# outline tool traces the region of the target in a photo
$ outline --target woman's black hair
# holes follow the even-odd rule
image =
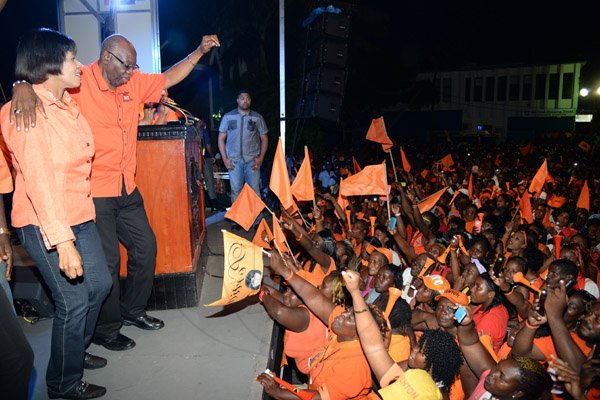
[[[434,381],[442,386],[441,390],[445,392],[449,391],[459,372],[460,368],[463,363],[463,357],[453,335],[442,329],[433,330],[429,329],[424,331],[418,342],[419,349],[422,351],[426,358],[425,370],[431,369],[431,376]]]
[[[429,222],[428,228],[433,234],[437,233],[440,227],[440,220],[433,212],[429,211],[423,213],[423,218],[424,220]]]
[[[479,276],[484,280],[490,290],[494,292],[494,297],[492,301],[488,307],[486,307],[484,311],[489,310],[499,305],[503,304],[503,298],[502,293],[499,288],[495,285],[490,276],[489,273],[484,273]]]
[[[528,268],[527,261],[525,258],[518,256],[512,256],[511,258],[510,256],[506,262],[507,265],[510,262],[514,262],[518,264],[521,269],[522,274],[525,275],[528,273]]]
[[[545,256],[543,252],[536,248],[532,247],[528,247],[524,249],[523,255],[527,262],[527,269],[533,271],[537,273],[543,265],[545,260]]]
[[[401,334],[408,336],[410,331],[412,328],[411,322],[412,312],[407,302],[403,299],[399,298],[394,305],[388,318],[391,328],[399,330]],[[383,293],[379,296],[377,298],[373,304],[377,305],[380,309],[385,310],[389,299],[389,292],[387,293]]]
[[[62,33],[46,28],[38,28],[25,33],[20,39],[17,48],[17,52],[15,66],[15,79],[20,80],[25,80],[32,84],[40,84],[46,81],[49,75],[60,75],[68,52],[76,53],[77,49],[76,44],[73,39]]]
[[[481,243],[484,248],[486,252],[485,258],[480,261],[488,265],[492,264],[494,257],[495,253],[489,241],[483,235],[478,235],[473,237],[469,244],[469,249],[477,243]]]
[[[372,236],[365,236],[364,241],[365,241],[375,247],[382,247],[382,243],[376,237]]]

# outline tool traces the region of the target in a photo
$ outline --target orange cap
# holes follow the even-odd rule
[[[441,294],[435,297],[436,301],[443,297],[449,300],[453,303],[457,305],[465,306],[469,304],[469,300],[468,296],[464,293],[460,291],[453,289],[448,289]]]
[[[391,250],[386,248],[380,247],[379,248],[375,248],[374,250],[384,255],[388,261],[388,264],[392,264],[393,258],[393,256]]]
[[[445,278],[440,275],[434,274],[436,275],[427,275],[422,277],[424,285],[429,289],[441,292],[450,289],[450,283]]]

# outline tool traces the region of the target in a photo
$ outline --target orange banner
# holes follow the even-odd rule
[[[581,208],[586,209],[589,213],[590,209],[590,197],[589,188],[586,180],[584,183],[579,196],[576,206],[577,208]]]
[[[548,175],[547,162],[545,159],[544,161],[536,173],[530,184],[529,189],[529,193],[536,193],[539,195],[541,192],[545,182]]]
[[[400,147],[401,160],[402,162],[403,169],[406,173],[410,173],[411,167],[411,166],[407,159],[402,147]]]
[[[311,201],[315,200],[315,196],[312,173],[308,149],[305,145],[304,150],[305,156],[300,168],[292,185],[291,186],[291,190],[294,197],[299,201]]]
[[[278,143],[273,163],[271,174],[269,187],[279,199],[284,209],[288,209],[293,206],[293,201],[291,188],[285,156],[282,145],[281,137],[280,136]]]
[[[443,188],[445,189],[440,190],[437,192],[424,199],[421,203],[418,204],[418,206],[420,213],[423,213],[432,209],[439,200],[443,194],[447,191],[448,187]]]
[[[373,194],[382,195],[387,195],[387,180],[385,163],[367,166],[360,172],[348,178],[341,183],[339,192],[341,196],[369,195]]]
[[[261,286],[263,273],[263,256],[262,249],[245,239],[223,230],[224,250],[224,272],[223,285],[221,299],[205,306],[221,306],[233,303],[255,294],[259,291]]]
[[[394,146],[388,135],[383,117],[378,117],[380,118],[373,119],[370,126],[365,139],[381,144],[384,151],[386,152]]]

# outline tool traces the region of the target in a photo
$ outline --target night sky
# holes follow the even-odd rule
[[[419,71],[441,70],[467,66],[507,64],[589,61],[583,73],[595,80],[600,50],[600,37],[596,30],[597,22],[588,2],[574,1],[564,3],[512,1],[499,2],[406,0],[402,1],[353,1],[348,82],[344,109],[346,113],[370,111],[374,113],[397,102]],[[232,97],[236,86],[248,86],[258,93],[255,106],[276,104],[278,71],[277,0],[159,0],[162,65],[169,65],[184,57],[198,44],[203,34],[217,33],[226,44],[231,58],[237,51],[248,60],[250,75],[225,87],[217,103],[225,111],[234,105]],[[0,16],[0,34],[3,39],[0,72],[0,82],[9,97],[17,37],[25,30],[37,26],[57,27],[56,1],[47,0],[10,0]],[[287,74],[290,108],[294,105],[302,72],[306,35],[301,23],[312,8],[312,2],[287,0]],[[206,105],[194,104],[205,101],[185,92],[193,89],[184,86],[174,91],[181,104],[200,114],[207,113]],[[276,113],[262,111],[269,117],[276,118]]]

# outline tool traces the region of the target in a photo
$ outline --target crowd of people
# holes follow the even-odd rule
[[[257,377],[267,393],[275,399],[510,399],[600,399],[600,311],[597,262],[600,255],[600,172],[592,154],[585,152],[569,133],[533,143],[476,144],[454,143],[449,138],[438,143],[416,143],[403,147],[413,164],[411,172],[388,162],[389,212],[386,195],[339,197],[340,180],[359,172],[360,164],[380,163],[386,155],[376,143],[371,151],[332,153],[312,163],[316,202],[297,203],[302,216],[283,210],[280,220],[291,251],[279,250],[273,242],[269,258],[272,275],[283,284],[283,292],[264,284],[258,297],[268,314],[285,328],[283,365],[294,370],[294,383],[307,383],[293,393],[267,372]],[[447,187],[433,207],[421,211],[422,200]],[[292,181],[302,159],[287,158]],[[531,185],[544,160],[547,171],[542,182]],[[589,192],[585,201],[584,182]]]

